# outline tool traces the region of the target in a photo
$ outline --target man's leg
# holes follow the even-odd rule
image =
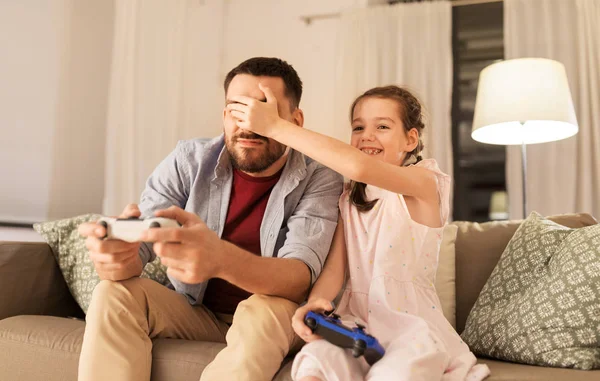
[[[152,353],[152,339],[160,337],[223,342],[228,326],[215,318],[213,314],[203,306],[192,307],[184,296],[154,281],[143,278],[134,278],[121,282],[103,281],[96,286],[86,318],[86,325],[79,365],[79,381],[109,380],[111,381],[150,380]]]
[[[260,295],[254,295],[239,304],[234,315],[233,323],[226,336],[227,345],[205,369],[200,381],[230,380],[235,381],[249,380],[256,381],[270,381],[279,369],[283,360],[289,352],[291,347],[297,347],[301,340],[292,329],[291,322],[292,316],[299,305],[286,299],[276,297]]]

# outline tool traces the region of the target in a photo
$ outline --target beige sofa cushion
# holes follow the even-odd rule
[[[456,300],[455,267],[455,244],[458,228],[456,225],[451,224],[444,227],[443,236],[440,249],[437,274],[436,273],[435,287],[441,303],[443,313],[447,320],[456,328]]]
[[[76,381],[79,354],[84,326],[84,321],[44,316],[21,316],[0,320],[0,380],[36,381]],[[199,342],[181,340],[162,339],[154,341],[152,372],[152,381],[198,381],[201,373],[206,365],[224,345],[219,343]],[[485,381],[596,381],[600,379],[600,371],[584,371],[538,367],[484,359],[479,359],[480,363],[490,366],[491,376]],[[288,358],[274,381],[290,381],[291,362]]]
[[[79,320],[46,316],[18,316],[0,320],[0,380],[29,381],[77,381],[77,369],[85,325],[83,321]],[[152,381],[198,381],[204,368],[225,345],[221,343],[203,342],[168,339],[158,339],[153,342]],[[290,367],[285,365],[273,381],[291,381]]]
[[[467,317],[485,283],[492,272],[505,248],[522,221],[498,221],[482,223],[465,222],[461,221],[452,223],[458,226],[458,232],[456,241],[456,328],[459,333],[463,331]],[[596,220],[588,214],[580,213],[578,214],[567,214],[548,217],[552,221],[571,228],[578,228],[597,224]]]
[[[81,311],[71,296],[50,248],[46,243],[28,242],[0,242],[0,319],[12,316],[25,314],[36,315],[75,316],[83,316]]]
[[[84,322],[76,320],[56,317],[23,315],[0,320],[0,370],[2,380],[36,381],[40,380],[51,381],[76,380],[79,356],[84,329]]]
[[[478,363],[487,364],[491,372],[490,376],[484,381],[595,381],[600,380],[600,370],[588,371],[567,369],[543,367],[518,364],[507,362],[479,358]]]

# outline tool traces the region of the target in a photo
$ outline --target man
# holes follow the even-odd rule
[[[334,172],[273,140],[239,129],[234,119],[225,108],[223,112],[224,135],[212,140],[193,140],[180,142],[175,149],[153,172],[142,195],[140,207],[129,205],[121,217],[156,215],[177,219],[184,227],[147,230],[143,244],[99,239],[106,232],[96,224],[84,224],[80,228],[101,281],[96,288],[86,317],[87,322],[79,365],[79,380],[150,380],[152,339],[163,337],[221,342],[228,344],[203,373],[200,380],[271,380],[288,352],[298,339],[291,327],[291,317],[322,269],[337,222],[337,202],[342,189],[342,178]],[[273,58],[252,58],[242,63],[227,75],[224,85],[227,103],[234,96],[243,95],[265,100],[258,86],[259,82],[271,87],[277,98],[280,116],[302,127],[303,113],[299,106],[302,90],[302,83],[295,70],[284,61]],[[168,274],[175,291],[139,276],[145,264],[156,256],[168,267]]]

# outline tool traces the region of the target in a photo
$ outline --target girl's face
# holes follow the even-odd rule
[[[407,133],[401,119],[400,106],[397,101],[388,98],[368,97],[359,101],[353,112],[351,145],[359,149],[364,153],[391,164],[401,166],[407,154],[418,146],[418,131],[413,128]]]

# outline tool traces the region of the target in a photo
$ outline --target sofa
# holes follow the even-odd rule
[[[83,313],[70,294],[50,247],[46,243],[0,242],[0,381],[72,381],[77,379],[78,360],[85,325]],[[443,252],[446,267],[450,264],[451,283],[438,290],[445,313],[458,332],[462,332],[468,315],[486,281],[521,221],[499,221],[483,223],[461,222],[451,223],[447,229],[454,233],[451,254]],[[219,343],[190,341],[171,339],[155,340],[153,348],[152,381],[197,381],[203,369],[224,345]],[[586,371],[525,365],[490,359],[480,358],[479,362],[488,365],[491,371],[490,381],[535,381],[539,380],[568,381],[600,381],[600,370]],[[560,224],[574,228],[587,226],[598,223],[586,213],[549,217]],[[284,363],[274,379],[278,381],[290,380],[291,356]]]

